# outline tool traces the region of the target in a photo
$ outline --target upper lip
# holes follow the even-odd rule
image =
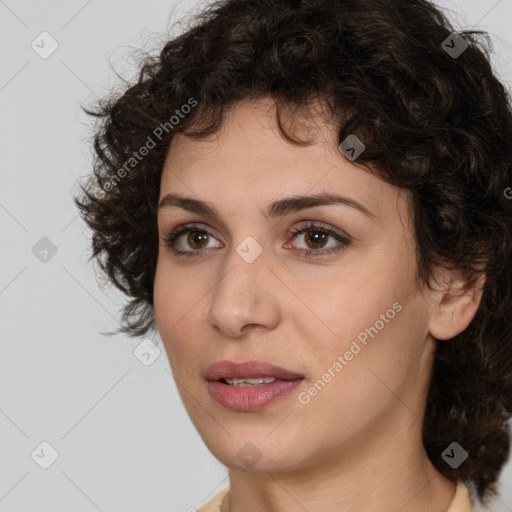
[[[252,361],[236,363],[236,362],[227,360],[214,363],[208,369],[206,375],[206,380],[215,381],[223,379],[244,378],[271,377],[283,380],[295,380],[304,377],[301,375],[290,371],[278,366],[264,362]]]

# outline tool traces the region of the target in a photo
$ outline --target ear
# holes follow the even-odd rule
[[[474,318],[481,301],[485,279],[484,273],[478,277],[474,283],[471,283],[468,276],[463,275],[459,270],[450,270],[442,269],[437,273],[441,275],[441,279],[437,279],[437,283],[442,283],[442,288],[436,291],[434,295],[435,300],[432,314],[429,325],[429,332],[435,338],[441,340],[446,340],[452,338],[466,329]]]

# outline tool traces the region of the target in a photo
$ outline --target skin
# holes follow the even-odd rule
[[[421,429],[435,345],[466,329],[479,306],[481,291],[468,287],[457,273],[437,270],[438,290],[418,289],[414,240],[407,193],[380,180],[363,167],[345,158],[336,145],[336,130],[313,115],[293,133],[316,139],[307,147],[293,146],[279,135],[272,102],[266,99],[239,104],[228,116],[219,134],[207,140],[191,140],[179,134],[174,138],[163,169],[160,198],[171,192],[205,201],[219,210],[220,221],[192,213],[175,206],[160,209],[157,224],[161,240],[179,226],[197,222],[212,235],[201,245],[187,244],[187,234],[181,236],[178,249],[203,253],[195,259],[176,255],[160,240],[154,295],[155,318],[184,406],[207,447],[229,470],[231,492],[221,512],[317,512],[331,510],[366,512],[380,510],[446,512],[455,494],[455,485],[432,466],[422,444]],[[298,390],[256,412],[226,411],[210,397],[204,375],[211,363],[227,359],[235,361],[267,361],[305,376]],[[269,221],[261,214],[271,201],[298,194],[307,195],[333,191],[361,202],[376,218],[372,218],[344,205],[316,206]],[[397,301],[403,307],[306,406],[298,401],[298,394],[311,387],[346,352],[357,335],[374,324]],[[291,235],[289,231],[304,225],[310,220],[351,236],[352,242],[344,247],[332,237],[315,246],[310,234]],[[236,253],[237,246],[250,235],[262,246],[263,253],[250,265]],[[249,469],[236,454],[250,441],[261,453],[261,458]],[[338,246],[341,250],[321,257],[304,258],[304,249],[321,251]]]

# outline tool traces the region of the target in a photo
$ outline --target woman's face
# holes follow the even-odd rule
[[[221,462],[230,468],[276,471],[290,471],[359,456],[391,438],[403,443],[421,434],[421,423],[434,345],[428,326],[433,311],[431,294],[416,289],[416,259],[406,194],[346,159],[336,145],[332,128],[319,127],[315,144],[303,147],[291,145],[279,135],[271,102],[241,103],[229,116],[218,138],[200,142],[178,135],[174,139],[163,170],[160,201],[170,193],[207,203],[219,216],[189,210],[170,200],[159,209],[158,226],[160,241],[154,292],[156,320],[184,406],[206,445]],[[253,387],[236,387],[220,382],[210,383],[206,376],[212,364],[221,361],[270,363],[303,377],[295,382],[276,382]],[[292,197],[334,194],[347,198],[346,202],[296,208],[270,208],[273,203]],[[187,254],[177,256],[164,241],[179,226],[191,229],[176,238],[174,248]],[[269,401],[269,395],[286,388],[289,393]]]

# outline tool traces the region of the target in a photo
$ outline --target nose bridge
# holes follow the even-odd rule
[[[209,309],[208,321],[233,336],[238,335],[246,324],[256,324],[270,327],[276,323],[278,307],[275,302],[276,298],[269,294],[270,281],[273,277],[272,272],[267,268],[268,260],[265,256],[262,245],[252,237],[247,237],[238,244],[232,246],[226,256],[223,276],[214,288]]]
[[[223,295],[230,297],[237,298],[245,303],[249,302],[254,303],[258,302],[259,289],[268,276],[264,276],[270,272],[266,267],[267,261],[264,254],[262,245],[256,241],[254,237],[247,237],[239,243],[231,247],[225,257],[225,271],[224,276],[219,282],[214,291],[214,295],[217,300],[226,298]]]

